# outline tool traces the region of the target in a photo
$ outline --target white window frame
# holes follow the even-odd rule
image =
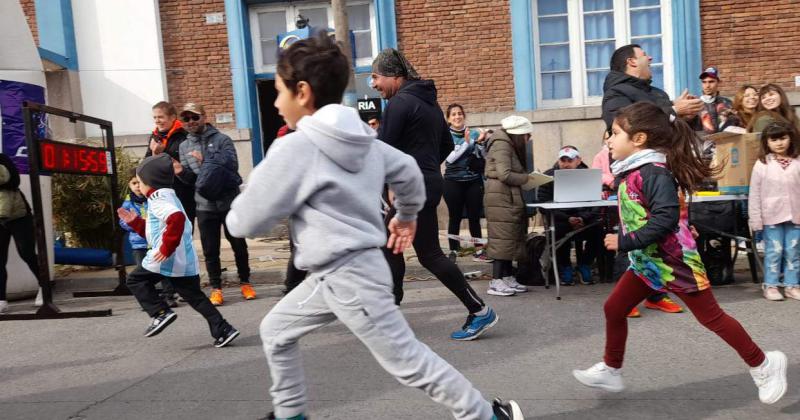
[[[283,11],[286,17],[286,28],[295,28],[295,20],[298,9],[325,7],[327,11],[329,26],[334,29],[334,17],[330,2],[310,1],[306,2],[297,2],[272,4],[254,5],[249,8],[250,31],[253,60],[256,74],[270,74],[276,72],[276,65],[264,65],[261,48],[261,39],[258,18],[258,13]],[[378,31],[374,0],[355,0],[346,2],[346,6],[369,5],[369,14],[373,57],[367,57],[356,59],[355,67],[370,66],[378,51]],[[290,31],[295,29],[286,29]]]
[[[539,108],[554,108],[601,105],[602,96],[588,96],[588,81],[586,70],[583,12],[583,0],[567,0],[567,7],[571,84],[572,98],[544,100],[542,92],[542,78],[539,35],[539,19],[537,3],[544,0],[531,1],[534,69],[537,103]],[[663,89],[667,92],[674,92],[675,83],[674,66],[672,46],[672,19],[671,6],[672,0],[660,0],[660,7],[662,50],[662,63],[664,83]],[[631,29],[630,14],[631,10],[639,10],[651,8],[651,6],[628,8],[629,0],[613,0],[615,49],[631,43]]]

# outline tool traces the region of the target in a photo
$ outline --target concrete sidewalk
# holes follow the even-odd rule
[[[800,336],[794,329],[800,309],[800,301],[768,302],[760,296],[759,288],[740,276],[739,284],[715,290],[722,306],[739,320],[765,349],[783,349],[790,359],[789,393],[773,407],[761,404],[745,365],[718,337],[699,326],[689,314],[666,314],[643,309],[643,318],[631,320],[625,375],[629,390],[615,395],[581,386],[569,375],[572,368],[585,368],[600,360],[604,341],[602,305],[612,285],[605,284],[564,288],[562,301],[554,300],[554,289],[534,288],[533,292],[510,298],[484,296],[488,281],[473,281],[474,287],[502,317],[497,326],[476,342],[454,342],[447,335],[462,324],[466,313],[458,301],[438,281],[410,282],[402,310],[420,339],[469,377],[487,398],[498,396],[517,399],[530,419],[799,419]],[[0,322],[3,338],[0,342],[0,419],[65,419],[257,419],[270,411],[270,380],[257,330],[261,319],[280,297],[281,286],[259,284],[257,301],[243,301],[235,288],[227,289],[222,314],[243,332],[230,348],[214,349],[205,321],[184,304],[176,310],[180,318],[161,335],[148,339],[142,335],[149,320],[131,297],[92,298],[76,299],[65,293],[56,294],[56,303],[64,310],[113,308],[113,316],[105,318]],[[361,343],[337,322],[302,339],[312,419],[447,419],[449,414],[416,390],[403,388],[377,365]],[[14,312],[29,308],[30,301],[13,303]]]

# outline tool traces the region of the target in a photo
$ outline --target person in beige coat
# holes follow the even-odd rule
[[[498,296],[510,296],[520,292],[526,292],[527,288],[516,281],[512,274],[512,261],[525,259],[524,249],[528,224],[527,215],[521,187],[528,181],[525,147],[530,138],[533,127],[528,119],[518,116],[509,116],[501,121],[502,129],[495,132],[488,141],[485,172],[486,180],[485,185],[484,206],[488,229],[488,243],[486,252],[493,260],[493,278],[487,293]]]

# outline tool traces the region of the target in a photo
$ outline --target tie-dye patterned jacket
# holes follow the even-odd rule
[[[629,269],[655,290],[689,293],[706,289],[709,285],[705,269],[688,225],[688,208],[672,174],[663,164],[649,163],[619,175],[617,180],[619,187],[618,192],[620,221],[619,252],[628,252],[630,263]]]

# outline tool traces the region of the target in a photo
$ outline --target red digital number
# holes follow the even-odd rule
[[[55,169],[55,150],[53,145],[48,143],[42,144],[43,166],[46,169]]]

